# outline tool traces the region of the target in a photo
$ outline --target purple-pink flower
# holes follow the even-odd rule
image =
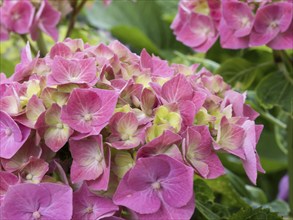
[[[66,106],[63,106],[61,114],[61,120],[75,130],[81,133],[99,134],[102,129],[107,125],[110,119],[114,112],[114,110],[118,97],[117,92],[108,90],[96,89],[75,89],[71,94],[69,98]]]
[[[194,168],[194,171],[204,178],[216,178],[224,174],[224,168],[220,160],[216,154],[213,150],[212,145],[212,138],[206,126],[194,126],[188,128],[184,136],[185,136],[182,147],[183,152],[184,160]]]
[[[58,40],[58,31],[56,27],[61,17],[61,13],[54,9],[48,2],[48,0],[43,0],[45,1],[42,1],[40,6],[37,12],[31,27],[30,29],[30,33],[33,40],[37,40],[39,36],[41,30],[50,36],[56,41]]]
[[[151,218],[164,219],[174,218],[181,219],[189,219],[193,212],[194,207],[193,186],[193,170],[189,167],[167,156],[161,155],[152,157],[138,159],[135,166],[123,177],[113,198],[114,203],[118,205],[122,205],[136,212],[140,219],[153,219]]]
[[[44,58],[33,56],[28,43],[21,55],[21,63],[16,66],[14,74],[9,78],[0,73],[0,160],[1,164],[0,181],[5,182],[0,191],[0,211],[4,219],[97,219],[120,220],[128,215],[136,219],[190,219],[195,209],[195,199],[193,193],[193,185],[194,175],[209,179],[218,177],[224,174],[224,168],[218,157],[218,152],[231,154],[239,158],[243,165],[249,179],[256,185],[257,172],[263,172],[256,149],[263,125],[254,124],[258,114],[245,103],[246,95],[233,91],[221,76],[215,75],[196,64],[189,67],[177,64],[170,65],[166,61],[142,51],[140,56],[131,53],[129,49],[116,40],[108,46],[104,44],[93,46],[86,44],[81,40],[67,39],[56,44]],[[208,18],[213,20],[213,25],[218,28],[220,24],[219,2],[210,0]],[[192,1],[185,1],[185,6],[195,9],[198,16],[208,13],[202,9],[204,5],[191,5]],[[236,17],[230,26],[239,25]],[[281,37],[286,38],[286,30]],[[49,4],[48,0],[41,4]]]
[[[293,47],[292,41],[293,37],[290,33],[293,13],[293,5],[292,1],[243,1],[235,0],[231,1],[227,0],[222,1],[202,0],[180,0],[178,8],[178,12],[171,26],[177,39],[189,47],[198,52],[205,52],[212,47],[212,46],[220,36],[220,43],[223,48],[233,49],[237,49],[263,45],[266,45],[276,50],[289,49]]]
[[[36,219],[59,219],[70,220],[72,216],[72,190],[70,186],[52,183],[42,183],[38,184],[26,183],[21,184],[17,184],[9,187],[5,195],[5,198],[2,205],[2,215],[3,219],[35,220]]]
[[[0,156],[1,158],[10,159],[13,155],[17,154],[16,153],[26,141],[30,133],[30,129],[26,127],[16,123],[8,114],[2,111],[0,111],[0,120],[1,118],[0,127],[0,144],[1,142],[0,151]]]
[[[83,184],[78,191],[74,192],[73,195],[73,207],[74,205],[73,214],[73,219],[75,220],[86,219],[103,219],[107,217],[113,216],[114,213],[119,210],[118,206],[114,204],[112,200],[109,198],[94,193],[89,190],[86,184]]]

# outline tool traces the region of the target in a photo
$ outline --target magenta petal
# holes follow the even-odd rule
[[[195,206],[195,200],[193,195],[192,197],[188,203],[184,206],[178,208],[167,205],[169,204],[163,203],[158,211],[152,214],[144,214],[146,215],[137,214],[138,218],[142,220],[155,220],[153,219],[160,220],[173,219],[187,220],[191,219],[192,216],[194,212]]]
[[[0,111],[0,119],[1,117],[0,126],[0,144],[1,142],[0,151],[0,157],[7,159],[10,159],[21,147],[25,142],[27,139],[29,135],[31,130],[25,126],[19,125],[16,124],[11,117],[4,112]]]
[[[179,162],[174,160],[174,159],[168,157],[164,157],[170,162],[168,163],[172,163],[171,167],[171,171],[168,177],[163,180],[161,182],[163,190],[162,191],[162,196],[165,202],[169,205],[173,207],[180,207],[185,206],[189,202],[192,197],[193,193],[193,177],[194,173],[192,168],[186,166]],[[185,181],[182,181],[184,177]]]
[[[253,26],[253,14],[248,4],[243,2],[227,2],[223,4],[223,19],[224,17],[226,23],[231,29],[235,30],[234,35],[236,37],[243,37],[249,35]]]
[[[128,185],[129,171],[123,178],[120,182],[120,183],[113,197],[113,200],[116,205],[122,205],[127,207],[139,213],[144,214],[154,213],[154,212],[158,211],[161,205],[161,202],[159,198],[156,194],[152,189],[147,188],[143,190],[137,191],[132,190]],[[147,206],[144,204],[148,204]]]
[[[248,47],[249,39],[249,37],[237,37],[234,35],[235,31],[228,26],[223,20],[220,25],[220,31],[219,29],[220,37],[220,43],[223,48],[233,49],[237,49],[244,48]]]
[[[60,215],[65,220],[70,220],[72,216],[72,189],[68,186],[52,183],[47,183],[35,184],[25,183],[15,185],[9,188],[6,194],[5,199],[3,203],[3,215],[4,219],[17,219],[22,220],[33,219],[33,213],[37,212],[45,219],[60,219]]]
[[[74,220],[87,219],[98,219],[106,217],[111,216],[117,211],[119,210],[118,206],[114,205],[114,203],[109,198],[105,198],[101,196],[95,194],[89,191],[86,185],[87,184],[83,184],[80,189],[73,194],[73,218]]]
[[[59,85],[72,83],[77,84],[88,84],[89,86],[93,86],[96,82],[97,81],[95,59],[93,58],[89,58],[81,60],[67,60],[60,56],[58,56],[53,60],[52,67],[52,73],[53,74],[49,75],[48,82],[48,84],[55,85]]]
[[[10,186],[16,184],[18,181],[18,177],[13,174],[8,172],[2,171],[0,171],[0,183],[1,181],[0,188],[0,206],[2,206],[2,203],[5,195],[9,187]]]
[[[76,183],[85,180],[92,180],[96,179],[101,175],[102,175],[105,167],[105,163],[104,154],[101,136],[92,136],[86,139],[77,141],[71,140],[69,142],[71,155],[72,153],[73,161],[70,174],[72,182]]]
[[[88,133],[92,132],[92,135],[99,134],[109,121],[114,111],[118,98],[118,94],[114,91],[98,89],[89,89],[91,90],[83,89],[75,89],[71,94],[68,101],[67,106],[63,106],[61,116],[62,121],[68,124],[72,128],[82,133]]]
[[[288,31],[282,32],[284,33],[279,33],[274,39],[267,44],[267,46],[271,47],[272,49],[279,50],[293,49],[293,22],[292,20],[291,24],[287,30]]]
[[[181,153],[176,145],[182,138],[178,135],[168,130],[166,130],[162,135],[154,139],[145,145],[140,148],[137,153],[137,158],[144,157],[154,156],[160,154],[165,154],[176,159],[182,162],[182,158]]]
[[[9,13],[10,13],[11,19],[10,17],[8,27],[10,27],[10,29],[19,34],[25,34],[29,32],[29,28],[32,22],[32,21],[34,14],[35,9],[34,8],[32,4],[28,1],[21,1],[14,4],[14,5]]]
[[[180,74],[178,74],[170,80],[165,83],[164,84],[162,87],[161,94],[163,99],[170,103],[186,100],[190,100],[191,99],[193,95],[193,91],[191,86],[184,75]]]

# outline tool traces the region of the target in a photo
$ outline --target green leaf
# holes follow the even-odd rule
[[[220,220],[225,218],[230,215],[230,214],[227,207],[226,207],[221,204],[214,202],[215,198],[214,194],[210,187],[204,181],[200,179],[196,179],[194,182],[194,190],[196,197],[196,210],[194,216],[195,219],[207,219],[207,220],[211,219],[216,220]]]
[[[273,131],[271,131],[267,128],[265,126],[265,128],[261,135],[259,142],[257,146],[257,150],[260,156],[261,163],[263,167],[267,173],[271,172],[275,172],[283,170],[287,168],[287,158],[285,154],[281,151],[277,145]]]
[[[216,179],[209,180],[205,180],[205,181],[210,188],[215,192],[222,195],[221,198],[221,204],[230,206],[241,207],[248,207],[248,205],[239,194],[235,189],[232,184],[227,175],[223,176],[222,176]]]
[[[241,89],[241,90],[245,90],[250,87],[257,75],[261,73],[258,69],[266,66],[271,65],[271,62],[267,62],[256,65],[242,58],[232,58],[223,63],[220,67],[216,72],[218,74],[222,75],[226,82],[235,86]]]
[[[293,86],[285,77],[282,73],[278,72],[273,72],[265,77],[259,84],[256,89],[256,93],[258,98],[260,101],[262,106],[265,108],[269,109],[275,107],[273,106],[277,106],[279,107],[283,110],[291,114],[292,114],[293,92]]]
[[[229,219],[230,220],[282,220],[282,218],[275,213],[270,211],[269,209],[265,209],[259,208],[255,209],[249,208],[243,208],[238,212],[232,215]]]
[[[124,43],[127,43],[132,42],[132,46],[135,48],[146,48],[149,53],[153,53],[157,54],[159,53],[159,49],[154,44],[142,31],[135,27],[125,26],[126,25],[122,26],[116,26],[111,29],[111,32],[113,36],[119,39]]]
[[[276,200],[272,202],[264,205],[261,207],[270,209],[271,212],[275,212],[280,213],[278,214],[284,217],[289,215],[290,210],[289,205],[285,202],[280,200]]]
[[[162,55],[159,50],[175,49],[185,51],[189,51],[189,49],[177,41],[170,28],[170,23],[163,20],[163,9],[162,4],[158,4],[158,2],[154,0],[150,1],[139,0],[135,1],[125,0],[120,0],[118,1],[113,1],[108,7],[104,7],[101,1],[95,1],[89,9],[88,7],[85,14],[87,22],[92,26],[96,28],[109,30],[120,40],[129,45],[136,51],[139,51],[148,46],[151,50],[160,55]]]
[[[0,74],[1,72],[6,73],[4,74],[8,77],[12,75],[14,71],[16,63],[8,60],[4,58],[1,55],[0,62]]]
[[[267,198],[263,190],[259,188],[249,185],[244,186],[249,194],[249,199],[255,203],[261,204],[265,204],[267,202]]]

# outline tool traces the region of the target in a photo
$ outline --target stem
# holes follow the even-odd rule
[[[78,15],[85,4],[87,0],[82,0],[82,2],[77,6],[76,7],[77,2],[74,2],[73,10],[70,21],[68,27],[67,32],[65,38],[68,38],[71,34],[74,28],[75,23],[77,18],[77,14]]]
[[[293,119],[290,117],[289,117],[287,129],[288,143],[288,165],[289,183],[289,204],[291,212],[290,214],[292,218],[293,216],[293,136]],[[293,100],[291,100],[291,107],[293,104]],[[293,108],[292,111],[293,113]]]
[[[35,57],[37,55],[37,51],[30,41],[29,40],[27,36],[25,35],[19,35],[21,38],[25,43],[26,45],[28,41],[29,42],[31,50]]]
[[[286,53],[283,51],[273,51],[273,54],[275,62],[278,66],[279,69],[283,74],[288,81],[293,85],[293,80],[290,75],[287,69],[288,67],[289,71],[292,71],[292,65],[290,60]]]
[[[286,129],[287,125],[277,118],[276,118],[268,112],[264,111],[259,111],[259,112],[261,115],[262,116],[269,121],[278,126],[284,129]]]
[[[40,56],[43,57],[47,54],[47,50],[45,42],[43,36],[43,35],[40,31],[39,36],[37,40],[37,44],[40,51]]]

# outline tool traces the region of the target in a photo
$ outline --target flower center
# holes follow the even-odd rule
[[[250,22],[249,23],[249,18],[247,17],[243,17],[241,20],[242,27],[247,27],[248,26]]]
[[[84,116],[84,120],[87,121],[93,120],[92,119],[92,115],[90,114],[85,114]]]
[[[12,130],[10,128],[6,128],[5,131],[6,136],[10,136],[12,134]]]
[[[55,126],[59,129],[63,129],[64,125],[63,127],[63,123],[59,123]]]
[[[93,211],[93,207],[91,206],[88,207],[84,210],[88,213],[92,213]]]
[[[35,211],[35,213],[34,211],[32,215],[34,219],[40,219],[41,215],[39,212],[40,211]]]
[[[15,21],[19,19],[20,18],[20,14],[16,13],[15,12],[12,16],[12,19]]]
[[[160,182],[156,181],[157,182],[152,183],[152,188],[156,190],[158,190],[162,187],[161,186]]]
[[[277,21],[273,21],[270,23],[270,27],[273,29],[277,28],[278,26],[278,25]]]
[[[33,175],[29,173],[29,174],[26,175],[26,179],[28,180],[32,180],[33,176]]]
[[[103,159],[102,155],[101,154],[97,154],[95,158],[95,160],[99,162],[100,163]]]

